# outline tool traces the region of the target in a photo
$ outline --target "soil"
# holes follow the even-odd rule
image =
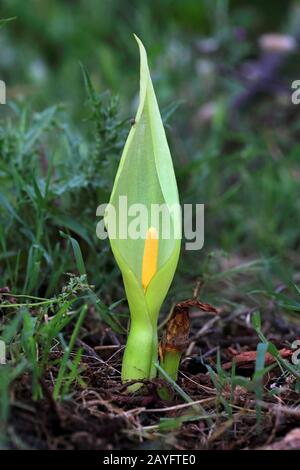
[[[161,400],[158,391],[163,379],[145,381],[143,391],[129,396],[120,380],[121,361],[124,347],[109,327],[101,327],[100,331],[89,334],[87,325],[86,334],[78,343],[84,350],[81,367],[85,388],[78,385],[72,391],[72,395],[62,402],[55,402],[52,397],[53,381],[56,372],[55,368],[48,370],[41,382],[44,398],[34,402],[31,397],[31,374],[25,374],[13,384],[11,391],[12,407],[7,430],[10,448],[59,449],[174,449],[178,450],[217,449],[283,449],[300,448],[300,395],[295,390],[295,377],[283,372],[270,356],[266,362],[273,366],[264,377],[264,394],[262,403],[260,429],[257,428],[255,390],[249,390],[240,383],[232,393],[230,385],[225,383],[214,383],[204,362],[216,370],[216,354],[220,347],[220,363],[230,372],[232,361],[236,357],[236,374],[250,380],[254,372],[257,345],[259,340],[249,320],[254,309],[241,308],[232,312],[226,304],[215,312],[206,312],[196,307],[190,308],[191,329],[188,343],[181,363],[178,384],[193,401],[200,403],[201,409],[189,406],[180,396],[171,389],[169,400]],[[300,327],[291,322],[271,307],[264,313],[262,330],[281,352],[283,357],[289,358],[291,341],[300,336]],[[280,388],[280,394],[270,394],[274,388]],[[61,355],[57,350],[53,356]],[[231,406],[227,408],[231,397]]]

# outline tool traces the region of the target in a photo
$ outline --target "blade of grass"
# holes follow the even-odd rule
[[[165,371],[158,363],[154,363],[156,368],[163,377],[172,387],[177,394],[187,403],[193,403],[193,401],[190,397]],[[205,410],[203,408],[200,404],[198,404],[191,407],[199,414],[199,410],[204,417],[206,414]],[[212,420],[209,418],[206,417],[204,418],[210,426],[213,424]]]
[[[87,311],[88,305],[84,304],[81,309],[76,323],[68,345],[65,350],[61,363],[58,374],[55,384],[54,388],[53,395],[54,400],[57,400],[60,394],[65,375],[65,371],[68,365],[70,354],[74,348],[75,342],[84,319]]]
[[[262,409],[260,403],[263,398],[263,376],[265,372],[264,370],[265,360],[265,356],[268,349],[268,343],[259,343],[257,346],[256,355],[255,372],[252,380],[255,382],[256,407],[256,430],[258,435],[261,430],[261,424],[262,414],[261,416]]]

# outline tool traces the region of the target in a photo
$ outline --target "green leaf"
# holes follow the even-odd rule
[[[61,231],[59,232],[62,237],[70,240],[75,258],[77,268],[80,275],[86,275],[86,271],[84,262],[80,246],[76,239],[65,233]]]
[[[258,312],[253,313],[251,320],[253,326],[256,331],[260,331],[261,329],[261,319],[260,312],[256,311]]]
[[[30,151],[36,142],[40,137],[44,131],[48,129],[52,123],[57,112],[58,108],[57,106],[52,106],[39,113],[35,117],[35,119],[33,124],[26,134],[25,139],[24,146],[22,150],[24,154]]]
[[[8,18],[2,19],[0,21],[0,28],[6,24],[7,23],[16,19],[18,17],[12,17]]]

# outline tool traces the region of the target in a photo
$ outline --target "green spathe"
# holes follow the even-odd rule
[[[122,274],[131,316],[131,325],[123,360],[122,373],[122,381],[151,378],[156,375],[155,363],[157,359],[157,322],[159,311],[172,281],[177,264],[180,250],[180,214],[171,208],[179,204],[178,191],[171,157],[163,125],[153,87],[149,71],[146,52],[140,40],[135,36],[139,47],[141,64],[140,69],[140,100],[134,124],[131,129],[123,151],[111,196],[110,201],[117,211],[120,196],[127,196],[128,207],[136,203],[144,205],[151,215],[151,205],[156,204],[164,204],[169,210],[169,218],[171,230],[171,237],[163,240],[162,233],[162,227],[157,227],[159,244],[157,264],[157,270],[145,292],[141,284],[143,253],[145,244],[146,232],[143,238],[137,239],[128,238],[124,239],[110,237],[111,246],[114,255]],[[110,219],[106,218],[107,231],[110,236]]]

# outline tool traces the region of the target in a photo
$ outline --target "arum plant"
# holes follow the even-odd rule
[[[146,52],[141,41],[135,36],[140,51],[140,99],[137,113],[126,142],[121,158],[110,200],[105,213],[105,222],[114,256],[121,271],[130,311],[130,327],[122,365],[122,382],[137,381],[128,388],[131,392],[136,390],[142,385],[138,381],[155,377],[158,352],[157,323],[159,312],[173,278],[179,256],[181,240],[181,218],[177,186],[171,157],[148,66]],[[162,208],[161,217],[153,216],[153,208]],[[141,217],[133,219],[128,225],[126,208],[130,217],[139,213]],[[139,225],[139,236],[136,236],[137,229]],[[166,225],[168,230],[166,235]]]

